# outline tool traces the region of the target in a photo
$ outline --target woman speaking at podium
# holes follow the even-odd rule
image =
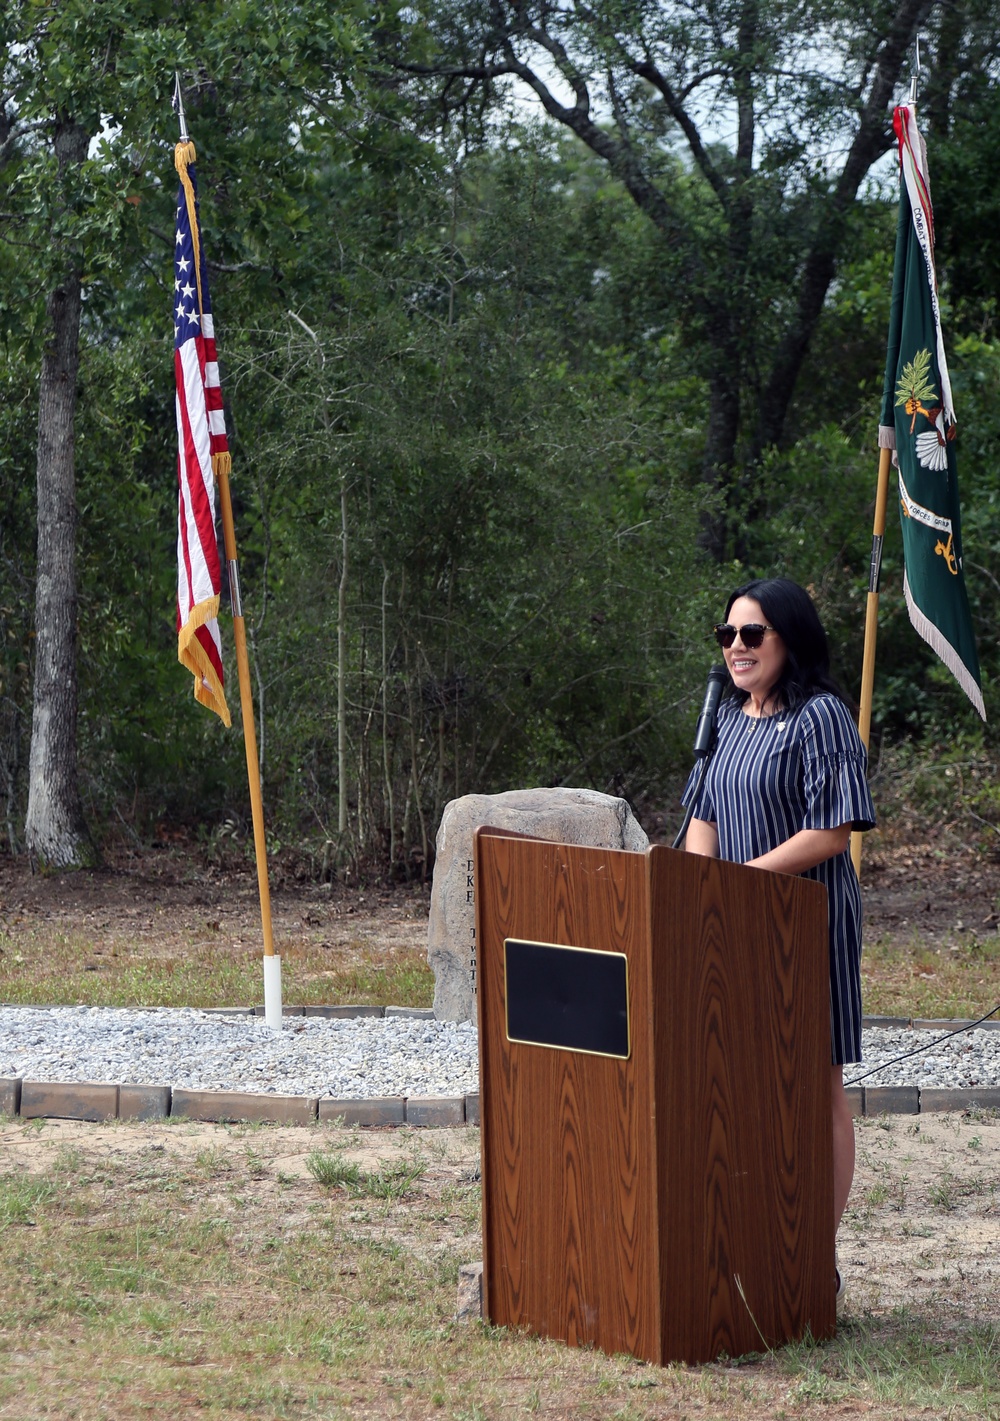
[[[698,792],[699,765],[694,770],[682,798],[686,806],[694,799],[686,850],[771,871],[807,876],[828,888],[830,947],[833,1134],[835,1226],[839,1224],[853,1180],[855,1147],[852,1115],[843,1084],[843,1064],[861,1060],[861,896],[849,851],[850,830],[872,828],[876,819],[866,780],[866,753],[848,707],[830,674],[828,641],[815,607],[806,591],[788,578],[756,579],[735,590],[728,600],[725,620],[714,628],[733,686],[719,708],[717,744]]]

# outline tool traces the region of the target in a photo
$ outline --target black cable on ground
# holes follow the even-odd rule
[[[862,1074],[844,1082],[845,1087],[856,1085],[868,1077],[915,1055],[938,1049],[944,1042],[952,1037],[974,1029],[993,1016],[1000,1010],[1000,1003],[989,1012],[975,1021],[949,1032],[943,1037],[927,1046],[919,1046],[873,1068]]]

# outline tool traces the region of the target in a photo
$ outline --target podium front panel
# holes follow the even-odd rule
[[[647,861],[645,855],[583,848],[481,833],[477,834],[477,919],[485,1306],[491,1321],[580,1344],[657,1360],[660,1349],[654,1144],[652,1123]],[[623,955],[626,962],[631,1030],[630,1055],[622,1057],[508,1040],[504,971],[505,938]]]
[[[660,1231],[663,1344],[665,1356],[694,1362],[739,1355],[803,1336],[828,1337],[835,1331],[829,972],[826,889],[815,882],[654,847],[650,852],[657,1161]]]

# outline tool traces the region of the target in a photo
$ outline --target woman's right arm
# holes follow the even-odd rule
[[[719,841],[716,823],[693,818],[688,827],[685,843],[686,851],[714,858],[719,858]]]

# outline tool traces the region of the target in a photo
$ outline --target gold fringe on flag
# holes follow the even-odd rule
[[[193,141],[179,142],[175,145],[174,162],[184,191],[194,252],[194,262],[196,282],[198,293],[199,314],[203,315],[204,309],[201,282],[200,231],[197,219],[195,195],[192,181],[187,168],[196,161],[196,150]]]
[[[215,712],[228,728],[231,724],[231,719],[223,687],[214,667],[197,639],[196,633],[202,626],[218,617],[220,606],[220,597],[214,596],[192,606],[187,621],[178,634],[178,661],[194,676],[194,696],[197,702]]]

